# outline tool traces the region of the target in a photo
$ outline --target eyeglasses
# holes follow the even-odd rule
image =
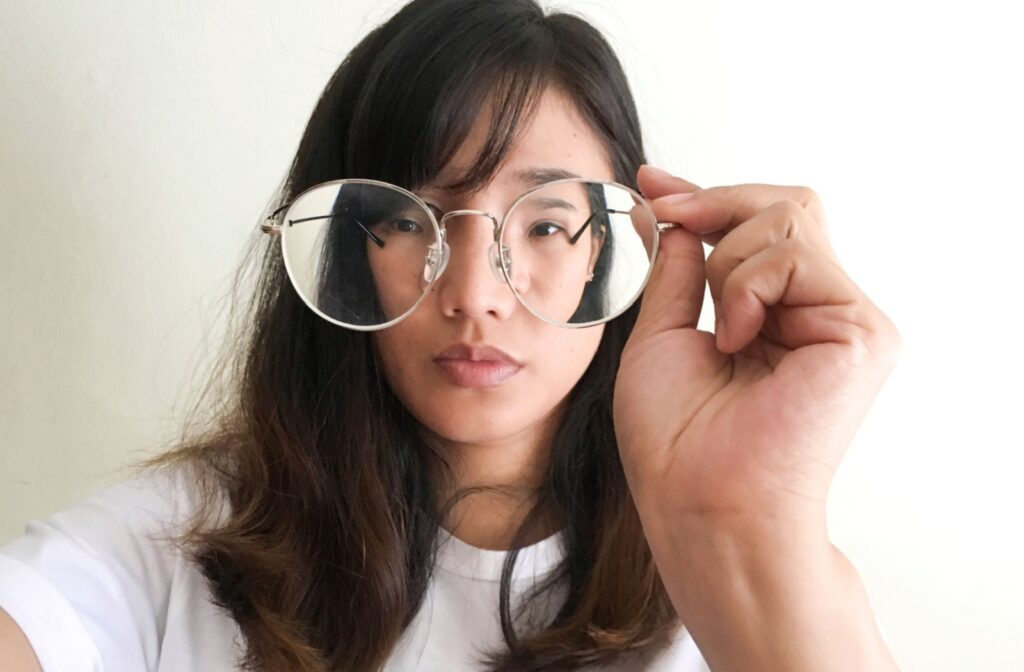
[[[557,327],[582,328],[604,323],[626,311],[639,297],[648,280],[657,252],[660,232],[678,225],[658,222],[648,202],[634,190],[618,183],[572,178],[548,182],[519,195],[501,219],[481,210],[456,210],[442,214],[413,193],[390,183],[365,179],[341,179],[313,186],[273,212],[260,229],[281,239],[283,261],[296,292],[311,310],[333,324],[366,332],[390,327],[411,315],[445,272],[450,256],[446,224],[455,217],[478,216],[492,221],[494,242],[487,248],[488,263],[496,281],[507,284],[519,302],[534,316]]]

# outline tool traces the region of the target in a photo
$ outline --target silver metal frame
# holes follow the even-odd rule
[[[537,191],[559,183],[582,182],[612,186],[626,191],[645,209],[654,223],[657,234],[669,229],[680,228],[680,224],[669,222],[658,222],[649,201],[632,188],[615,182],[582,178],[567,178],[548,182],[528,190],[514,200],[500,220],[486,211],[465,209],[446,212],[438,222],[430,207],[417,195],[399,186],[378,180],[355,178],[345,178],[313,185],[273,211],[259,227],[264,233],[281,239],[282,255],[289,278],[303,302],[319,316],[336,325],[359,331],[377,331],[397,324],[411,314],[429,294],[433,286],[445,269],[448,255],[445,225],[449,219],[459,216],[481,216],[491,220],[494,227],[494,242],[497,246],[501,275],[519,303],[533,315],[546,323],[563,328],[585,328],[605,323],[620,315],[631,307],[640,296],[646,287],[657,257],[660,235],[653,237],[650,265],[639,289],[620,311],[600,320],[577,324],[570,324],[554,322],[534,312],[515,289],[509,274],[501,240],[509,214],[521,202]],[[423,294],[417,302],[400,316],[386,323],[370,327],[341,322],[326,315],[308,301],[296,285],[288,260],[284,220],[289,208],[310,191],[335,184],[369,184],[393,189],[409,197],[426,212],[434,229],[438,255],[442,261],[436,265]]]

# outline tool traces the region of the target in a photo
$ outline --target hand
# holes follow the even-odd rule
[[[837,468],[859,424],[898,357],[902,339],[894,325],[845,274],[828,241],[823,210],[816,194],[808,188],[752,184],[704,189],[646,166],[638,173],[638,184],[661,222],[677,222],[684,228],[665,231],[635,327],[623,353],[614,396],[615,428],[624,467],[637,507],[672,515],[782,517],[814,517],[823,521],[828,490]],[[716,334],[697,330],[706,279],[715,304]],[[714,247],[705,264],[702,241]]]

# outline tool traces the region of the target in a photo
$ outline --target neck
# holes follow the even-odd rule
[[[454,536],[473,546],[494,550],[511,549],[517,531],[537,501],[539,490],[546,478],[556,422],[545,422],[514,437],[483,443],[456,442],[433,435],[428,440],[451,467],[450,479],[440,489],[442,506],[447,505],[453,496],[459,496],[443,520],[442,526]],[[544,515],[521,545],[528,545],[544,539],[558,529],[557,523]]]

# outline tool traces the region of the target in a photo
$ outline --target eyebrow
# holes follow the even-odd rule
[[[574,211],[578,209],[572,204],[560,198],[552,197],[544,197],[533,201],[537,203],[543,208],[548,209],[560,208]]]
[[[553,181],[572,178],[582,177],[566,169],[554,167],[532,167],[519,170],[513,174],[513,178],[529,188],[534,188]],[[424,191],[439,191],[447,189],[434,183],[428,183],[415,190],[419,196]]]
[[[513,177],[519,181],[531,187],[537,187],[552,181],[570,178],[579,178],[580,176],[561,168],[545,167],[543,168],[531,168],[523,169],[515,173]]]

